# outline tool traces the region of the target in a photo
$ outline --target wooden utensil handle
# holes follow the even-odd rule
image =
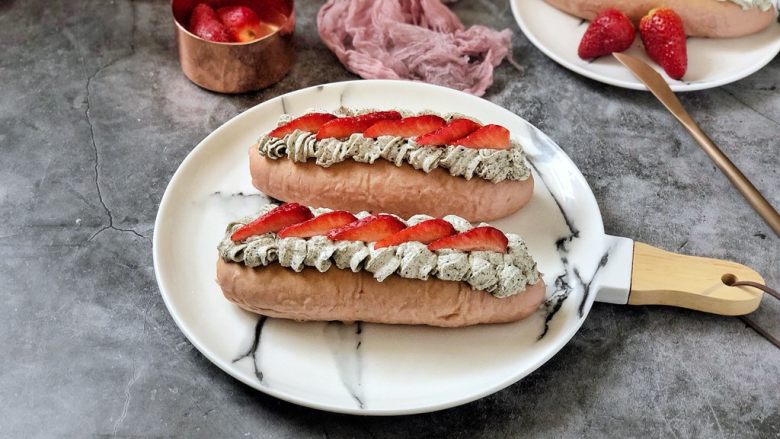
[[[724,315],[741,315],[750,313],[759,306],[763,293],[757,289],[747,286],[728,286],[736,280],[747,280],[764,284],[763,278],[755,271],[744,265],[728,261],[676,254],[636,241],[634,246],[631,288],[628,303],[632,305],[669,305]]]

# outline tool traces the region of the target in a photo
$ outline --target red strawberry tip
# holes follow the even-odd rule
[[[491,226],[479,226],[460,233],[455,235],[444,237],[429,244],[428,249],[432,251],[443,249],[452,249],[464,251],[494,251],[502,253],[506,253],[508,246],[508,240],[505,234],[499,230]]]
[[[305,238],[322,235],[335,228],[339,228],[358,220],[354,215],[346,211],[333,211],[324,213],[306,221],[288,226],[282,229],[278,233],[279,237],[284,238],[292,237]]]
[[[362,219],[338,228],[329,231],[326,236],[333,241],[341,241],[345,240],[356,241],[373,242],[381,240],[405,228],[405,224],[394,216],[386,214],[380,214],[376,215],[371,215]]]
[[[380,248],[398,245],[407,242],[414,241],[427,244],[444,237],[449,236],[455,233],[454,227],[448,222],[442,219],[429,219],[421,222],[413,226],[408,227],[376,243],[373,248]]]
[[[297,203],[285,203],[264,214],[234,231],[231,235],[231,240],[235,242],[242,241],[249,237],[272,232],[277,232],[286,227],[295,224],[311,219],[313,215],[310,209]]]

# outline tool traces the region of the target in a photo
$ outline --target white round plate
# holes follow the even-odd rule
[[[675,80],[667,76],[661,68],[647,57],[638,36],[633,45],[626,53],[639,57],[649,63],[666,79],[673,91],[680,92],[707,89],[737,81],[757,71],[771,61],[780,51],[780,24],[774,22],[757,34],[738,38],[722,39],[688,38],[688,69],[683,80]],[[558,10],[543,0],[510,0],[512,11],[521,30],[532,43],[546,55],[561,65],[579,74],[604,83],[636,90],[646,90],[645,86],[613,57],[603,57],[589,62],[578,58],[577,51],[580,40],[588,26],[588,22]]]
[[[161,294],[177,325],[200,352],[230,375],[257,389],[293,403],[336,412],[378,415],[405,414],[433,411],[468,402],[507,387],[543,364],[573,336],[591,307],[596,288],[591,282],[605,262],[606,242],[599,210],[586,181],[568,157],[546,136],[520,117],[488,101],[446,88],[404,81],[354,81],[307,88],[265,102],[231,119],[203,140],[184,160],[167,187],[158,212],[153,239],[154,265]],[[517,323],[454,329],[373,324],[309,323],[259,318],[226,301],[215,282],[216,247],[229,220],[255,213],[268,199],[252,187],[248,170],[248,148],[263,133],[274,127],[281,113],[299,115],[313,108],[334,110],[342,106],[353,108],[403,108],[415,111],[459,112],[479,118],[482,122],[502,124],[524,145],[535,168],[536,187],[531,203],[520,212],[494,223],[500,228],[523,234],[548,286],[549,303],[534,316]]]

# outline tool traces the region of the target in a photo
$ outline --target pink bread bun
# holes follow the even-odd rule
[[[305,204],[339,210],[356,211],[388,212],[403,217],[421,213],[436,217],[454,214],[473,222],[494,220],[515,212],[527,204],[533,193],[533,177],[520,181],[507,180],[495,183],[479,178],[467,179],[450,175],[447,171],[437,167],[427,174],[408,165],[398,166],[384,160],[378,160],[371,165],[352,161],[342,162],[327,168],[311,163],[296,163],[287,159],[272,160],[260,155],[257,146],[249,148],[250,169],[253,185],[265,194],[283,201],[294,201]]]
[[[306,321],[357,321],[392,324],[417,324],[444,327],[457,327],[488,323],[500,323],[521,320],[537,310],[545,298],[545,286],[541,279],[520,293],[504,298],[497,298],[486,292],[474,290],[466,283],[434,279],[423,280],[408,279],[393,275],[380,282],[376,281],[368,271],[354,272],[333,267],[324,273],[308,267],[299,273],[276,264],[254,269],[235,262],[226,262],[219,258],[217,265],[217,281],[227,299],[246,310],[266,316]]]

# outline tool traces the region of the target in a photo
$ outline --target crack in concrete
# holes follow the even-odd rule
[[[136,32],[137,22],[136,8],[131,1],[132,15],[130,42],[130,51],[125,55],[113,59],[104,65],[98,68],[94,73],[87,77],[86,85],[85,112],[85,118],[90,130],[90,138],[94,153],[94,178],[98,199],[108,218],[108,225],[103,226],[86,240],[91,241],[105,230],[112,229],[119,232],[128,232],[148,241],[151,242],[150,238],[131,228],[124,228],[114,225],[114,218],[113,213],[104,200],[100,184],[100,156],[95,137],[94,125],[90,116],[91,104],[90,98],[92,81],[101,73],[118,62],[131,57],[135,54],[135,45],[134,41]]]
[[[144,239],[151,243],[151,239],[144,235],[133,229],[127,229],[114,226],[110,224],[109,225],[103,226],[88,238],[87,241],[91,241],[100,234],[106,230],[111,229],[120,232],[128,232],[133,234],[140,238]]]
[[[112,437],[116,437],[119,428],[123,423],[126,418],[131,400],[131,390],[133,386],[136,382],[140,376],[140,373],[137,374],[136,371],[135,361],[133,361],[132,366],[132,374],[130,380],[126,383],[124,391],[125,398],[124,401],[122,411],[119,417],[113,427]]]
[[[724,437],[724,433],[720,424],[718,416],[713,407],[711,403],[708,395],[704,392],[696,379],[695,375],[691,373],[690,369],[689,369],[684,361],[678,363],[690,378],[697,390],[699,395],[704,401],[708,407],[709,411],[713,417],[719,433],[719,437],[722,438]]]
[[[780,126],[780,122],[777,121],[764,114],[760,111],[745,102],[735,94],[725,88],[720,88],[723,92],[738,102],[763,118],[771,122],[776,125]]]

